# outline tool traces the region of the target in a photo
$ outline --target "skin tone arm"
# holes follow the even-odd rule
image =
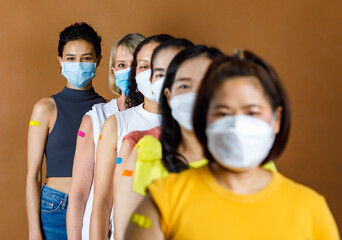
[[[110,216],[113,204],[113,180],[117,154],[117,123],[116,116],[114,115],[106,120],[101,130],[102,140],[98,142],[97,153],[97,160],[95,168],[94,191],[94,199],[90,225],[90,239],[105,239],[108,233]]]
[[[162,231],[160,224],[160,214],[150,195],[148,193],[142,202],[134,212],[145,217],[146,217],[151,220],[152,224],[150,228],[147,229],[139,226],[137,224],[133,223],[130,221],[126,230],[125,236],[124,240],[133,240],[138,239],[142,240],[147,239],[152,240],[150,239],[157,240],[164,240],[165,238]]]
[[[119,157],[121,157],[122,161],[120,164],[117,164],[115,169],[114,176],[114,194],[116,193],[115,189],[118,185],[122,176],[121,175],[124,170],[126,167],[127,160],[129,157],[132,151],[131,145],[129,141],[130,140],[124,140],[122,143],[119,153]],[[115,199],[114,200],[115,202]]]
[[[26,202],[29,230],[29,239],[42,239],[40,224],[40,195],[42,179],[42,166],[46,140],[50,130],[56,118],[56,107],[52,98],[47,98],[41,100],[35,104],[31,117],[31,121],[36,121],[36,126],[29,125],[28,136],[28,149],[27,162],[28,166],[26,186]]]
[[[114,187],[114,222],[115,236],[114,236],[116,240],[122,240],[130,218],[134,211],[142,201],[145,197],[133,191],[132,190],[133,183],[134,177],[125,177],[120,175],[119,182]],[[126,169],[134,171],[136,163],[137,155],[137,149],[135,149],[126,160],[124,169]]]
[[[77,141],[73,169],[72,182],[69,197],[69,204],[67,212],[67,229],[68,239],[73,240],[77,239],[81,240],[82,236],[82,226],[85,207],[89,196],[90,191],[93,178],[95,146],[93,138],[93,130],[91,117],[85,116],[82,121],[79,130],[85,133],[84,137],[77,136]]]

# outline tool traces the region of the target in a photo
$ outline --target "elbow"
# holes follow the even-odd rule
[[[27,186],[32,185],[41,184],[42,180],[41,174],[34,174],[28,173],[26,178],[26,182]]]
[[[71,190],[69,194],[69,207],[72,208],[77,206],[83,209],[84,209],[89,196],[89,194],[85,194],[80,191],[77,189],[71,189]]]

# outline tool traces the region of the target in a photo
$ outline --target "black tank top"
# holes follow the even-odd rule
[[[45,177],[71,177],[72,173],[73,163],[76,145],[77,135],[80,124],[85,113],[91,109],[94,104],[105,102],[105,99],[96,93],[93,88],[86,90],[78,90],[65,87],[62,91],[55,95],[51,96],[55,102],[57,110],[57,115],[55,123],[51,132],[48,136],[45,148],[46,162],[47,173]]]

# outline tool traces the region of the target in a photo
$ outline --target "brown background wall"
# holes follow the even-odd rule
[[[108,72],[108,59],[111,46],[118,38],[129,32],[140,32],[146,36],[159,33],[168,33],[178,37],[188,38],[196,43],[203,43],[215,46],[229,54],[233,48],[249,48],[270,61],[278,71],[290,96],[293,112],[293,125],[290,141],[286,152],[277,164],[281,172],[295,180],[313,188],[325,196],[341,229],[342,226],[342,130],[341,126],[342,116],[342,2],[338,0],[323,1],[319,0],[260,0],[256,1],[246,0],[169,0],[127,1],[110,0],[93,1],[89,0],[27,1],[2,0],[0,6],[0,100],[1,106],[0,129],[0,239],[26,239],[28,234],[25,204],[26,154],[28,120],[35,102],[61,90],[65,81],[59,73],[60,69],[56,59],[58,38],[58,32],[75,21],[84,21],[90,23],[103,38],[103,54],[104,60],[99,68],[95,82],[95,89],[108,99],[113,98],[107,86]]]

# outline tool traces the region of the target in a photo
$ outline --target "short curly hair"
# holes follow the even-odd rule
[[[97,58],[101,55],[101,38],[93,28],[89,25],[86,23],[83,22],[79,23],[75,23],[67,27],[62,31],[60,32],[59,36],[58,53],[59,57],[63,56],[64,45],[65,46],[67,42],[71,41],[80,40],[84,40],[92,44],[93,44],[96,55],[96,59]]]

